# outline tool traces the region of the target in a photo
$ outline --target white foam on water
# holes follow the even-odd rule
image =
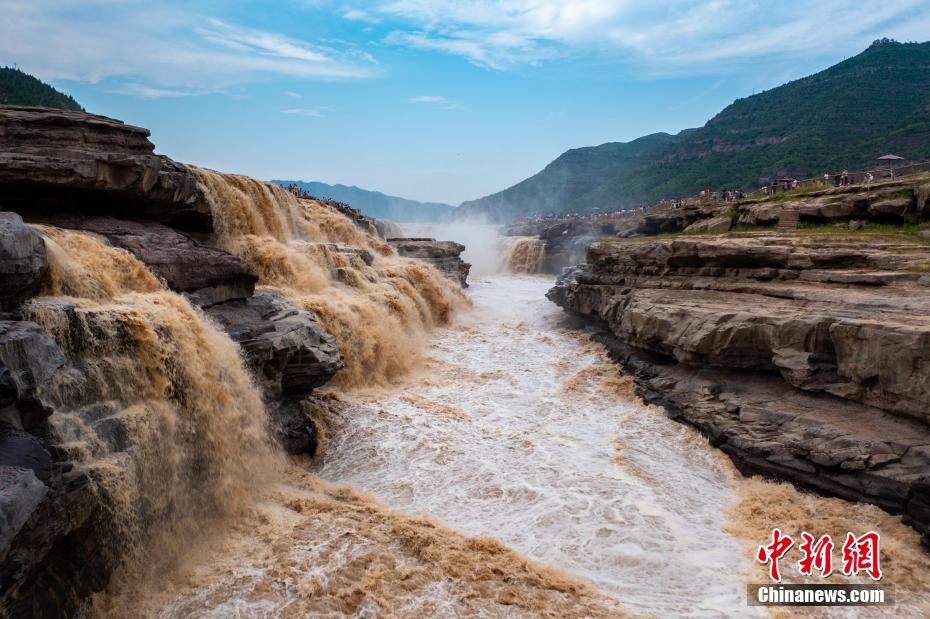
[[[739,542],[723,531],[727,510],[734,500],[732,471],[693,430],[668,420],[658,409],[643,406],[619,377],[619,370],[596,345],[562,325],[563,313],[543,297],[552,279],[532,276],[492,276],[473,281],[470,289],[476,308],[456,325],[437,332],[426,369],[393,393],[358,397],[336,424],[320,476],[329,481],[355,485],[405,513],[430,513],[467,534],[489,534],[534,559],[570,571],[619,598],[626,608],[665,615],[747,614],[744,574],[751,560]]]

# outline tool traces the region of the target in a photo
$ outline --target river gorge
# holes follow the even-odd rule
[[[930,614],[927,495],[926,364],[927,249],[917,237],[858,239],[777,235],[767,231],[735,236],[659,235],[721,218],[771,218],[791,203],[746,202],[728,216],[703,206],[627,219],[607,236],[598,222],[502,232],[482,223],[402,224],[372,220],[348,206],[254,179],[191,166],[155,154],[145,129],[78,112],[0,106],[0,185],[6,210],[0,212],[0,612],[13,617],[442,616],[767,616],[767,609],[747,606],[747,584],[767,582],[769,569],[755,558],[776,527],[795,536],[879,532],[884,583],[895,585],[896,607],[823,609],[823,616],[923,617]],[[898,183],[865,197],[851,191],[820,194],[798,209],[811,218],[842,211],[921,217],[930,210],[930,189]],[[787,558],[781,566],[786,583],[809,582]],[[578,259],[578,246],[585,245],[584,263],[556,275],[539,273]],[[833,573],[830,582],[868,583],[865,576]]]
[[[786,484],[745,478],[695,430],[669,420],[658,407],[644,405],[601,346],[577,331],[543,295],[551,285],[549,277],[495,274],[473,278],[470,291],[475,307],[431,335],[425,360],[398,384],[339,393],[347,405],[326,422],[327,444],[317,463],[298,461],[287,464],[283,484],[259,500],[253,513],[217,540],[180,559],[182,567],[160,591],[132,589],[111,611],[169,617],[219,616],[297,616],[320,613],[455,616],[619,616],[629,613],[657,613],[664,616],[748,616],[744,585],[766,577],[752,555],[771,525],[840,534],[862,522],[878,522],[886,549],[885,568],[897,587],[899,604],[889,616],[925,616],[930,606],[924,578],[930,562],[920,548],[916,533],[879,509],[805,494]]]

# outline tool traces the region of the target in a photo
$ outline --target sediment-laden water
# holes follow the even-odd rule
[[[629,378],[622,377],[597,344],[562,325],[563,315],[543,297],[552,280],[543,277],[493,276],[472,282],[476,311],[436,338],[427,365],[401,390],[352,397],[353,405],[335,422],[321,475],[325,480],[358,486],[404,512],[433,514],[466,534],[490,534],[530,557],[582,577],[622,601],[628,609],[660,613],[734,613],[743,609],[741,578],[721,578],[721,573],[738,574],[749,568],[749,559],[736,539],[724,532],[727,507],[735,503],[732,472],[693,432],[636,401]]]
[[[617,616],[640,612],[666,616],[765,616],[745,605],[745,583],[765,581],[765,568],[752,559],[775,525],[797,537],[801,529],[841,539],[847,530],[881,532],[886,582],[897,586],[899,604],[885,616],[928,616],[928,561],[915,532],[879,509],[800,493],[789,485],[740,478],[727,459],[690,428],[675,423],[634,397],[631,380],[542,296],[552,279],[525,275],[480,275],[471,281],[472,307],[444,326],[427,308],[408,314],[413,294],[389,291],[415,277],[416,265],[400,261],[392,277],[390,254],[372,270],[353,260],[339,264],[371,278],[347,291],[324,270],[320,289],[263,276],[305,303],[336,293],[393,315],[416,347],[381,349],[380,355],[419,351],[407,374],[364,390],[357,379],[332,387],[348,406],[325,424],[325,453],[315,462],[272,457],[257,426],[264,413],[231,342],[178,296],[168,292],[133,258],[87,235],[47,229],[53,254],[52,303],[36,302],[33,315],[67,348],[74,333],[88,333],[70,354],[103,381],[96,388],[123,409],[121,417],[155,420],[156,427],[136,435],[132,479],[107,481],[104,466],[100,476],[117,513],[131,523],[138,505],[162,517],[162,544],[178,564],[154,578],[118,578],[93,610],[108,616]],[[297,262],[303,254],[325,258],[335,251],[297,236],[236,233],[225,240],[258,267],[262,245]],[[71,417],[76,458],[95,459],[77,415]],[[377,324],[365,332],[365,315],[347,311],[348,336],[381,333]],[[392,370],[384,361],[358,359],[358,375]],[[856,613],[833,609],[825,616],[875,616],[875,608]],[[154,441],[154,431],[169,433],[172,449]],[[788,580],[808,582],[783,562]],[[195,513],[189,521],[176,516],[186,508]],[[228,438],[217,423],[238,429]],[[137,399],[121,395],[121,384]]]
[[[246,177],[195,169],[211,208],[220,247],[243,258],[259,277],[259,285],[273,288],[303,308],[314,311],[326,329],[336,338],[347,364],[334,381],[345,387],[389,382],[416,365],[427,333],[435,326],[448,323],[457,307],[468,305],[458,286],[421,261],[398,257],[388,244],[330,207],[312,200],[301,200],[283,188]]]
[[[267,434],[267,414],[261,397],[241,359],[239,348],[183,297],[166,289],[150,271],[127,251],[111,247],[93,235],[40,225],[49,252],[50,276],[42,295],[26,304],[23,312],[53,337],[68,359],[68,366],[41,387],[43,397],[56,411],[50,419],[61,456],[85,479],[101,512],[101,551],[113,565],[122,563],[116,578],[134,582],[171,567],[177,555],[216,525],[243,517],[251,507],[256,492],[278,477],[284,461]]]
[[[545,255],[545,242],[537,237],[504,237],[500,240],[504,244],[503,259],[503,271],[514,273],[535,274],[543,271]]]
[[[281,486],[260,503],[252,518],[198,553],[201,557],[160,593],[145,596],[141,607],[165,616],[292,615],[329,612],[359,616],[618,616],[628,612],[673,616],[767,616],[745,605],[745,583],[765,581],[765,568],[752,561],[756,546],[766,541],[772,527],[840,535],[868,527],[881,531],[887,582],[896,584],[901,604],[882,615],[926,617],[927,559],[915,532],[876,508],[801,493],[789,485],[740,478],[728,460],[694,431],[633,397],[631,384],[597,346],[563,324],[562,314],[541,297],[550,282],[542,277],[500,275],[472,281],[473,311],[435,334],[423,366],[400,385],[343,395],[350,406],[327,424],[328,442],[322,464],[292,463]],[[831,610],[822,616],[875,616],[877,609]],[[787,580],[803,581],[789,565],[782,563]]]

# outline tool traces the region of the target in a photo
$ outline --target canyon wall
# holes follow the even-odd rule
[[[698,427],[746,473],[760,472],[787,479],[827,494],[873,503],[895,513],[902,513],[928,539],[930,516],[930,256],[930,245],[916,235],[849,235],[755,233],[602,241],[589,247],[586,263],[562,277],[547,296],[572,314],[592,319],[602,330],[599,338],[634,375],[643,398],[664,405],[670,416]]]

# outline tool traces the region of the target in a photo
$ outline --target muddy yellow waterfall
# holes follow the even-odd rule
[[[335,336],[345,357],[346,367],[336,380],[349,387],[388,382],[413,368],[422,352],[426,334],[435,326],[447,324],[456,310],[469,304],[458,287],[424,264],[396,256],[392,248],[374,233],[359,229],[353,222],[331,208],[314,200],[300,199],[280,187],[239,176],[225,175],[205,170],[195,170],[209,198],[220,246],[245,259],[260,277],[260,284],[278,289],[306,309],[313,310],[330,333]]]

